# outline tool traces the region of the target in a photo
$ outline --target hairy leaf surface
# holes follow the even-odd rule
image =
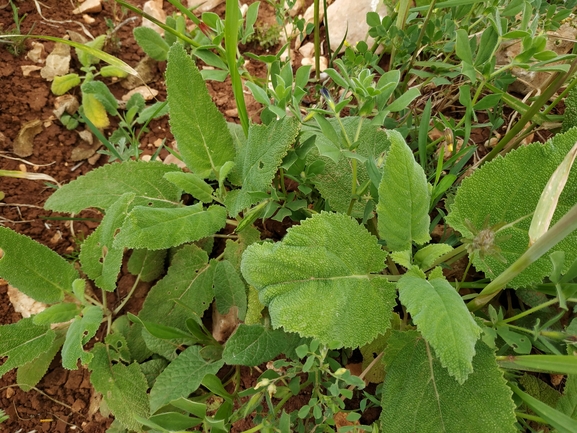
[[[150,392],[150,408],[153,413],[161,407],[180,397],[186,397],[197,389],[200,385],[205,375],[210,374],[216,374],[224,364],[222,360],[211,362],[204,359],[200,354],[201,346],[194,345],[189,347],[181,353],[175,360],[171,362],[157,378],[155,383]]]
[[[177,207],[181,192],[178,187],[163,178],[164,173],[181,170],[176,166],[153,161],[131,161],[109,164],[91,171],[56,190],[48,199],[45,204],[46,209],[62,212],[77,213],[84,209],[91,207],[107,209],[124,194],[129,192],[135,194],[134,205],[139,205],[157,207]]]
[[[418,244],[423,244],[430,240],[429,229],[430,220],[429,215],[430,191],[423,168],[415,161],[411,150],[397,131],[392,130],[386,132],[391,143],[391,147],[385,161],[383,175],[379,188],[379,202],[377,206],[379,235],[387,242],[387,246],[394,251],[401,251],[410,250],[413,241]]]
[[[165,266],[165,259],[167,254],[167,250],[155,250],[137,249],[132,252],[128,262],[128,271],[134,275],[140,275],[140,281],[149,282],[159,277],[164,272]]]
[[[162,279],[150,290],[138,316],[141,320],[175,327],[186,331],[185,320],[192,317],[202,317],[202,313],[208,308],[213,298],[213,290],[214,266],[209,266],[207,253],[195,245],[185,245],[175,255],[166,276]]]
[[[282,242],[250,245],[244,253],[241,268],[245,280],[258,290],[261,302],[269,308],[272,323],[275,328],[282,326],[287,331],[318,339],[324,343],[338,346],[355,347],[367,343],[386,330],[394,303],[396,293],[393,285],[373,273],[381,272],[386,256],[374,237],[354,220],[346,215],[322,212],[290,229]]]
[[[0,366],[0,377],[12,369],[23,365],[31,361],[44,352],[49,350],[55,337],[55,333],[47,326],[38,326],[33,323],[32,318],[25,318],[14,324],[0,326],[0,357],[7,357]]]
[[[530,226],[532,214],[535,210],[541,194],[550,177],[577,140],[577,129],[572,129],[564,134],[559,134],[545,144],[536,143],[521,147],[484,165],[470,177],[464,180],[455,197],[446,221],[466,238],[473,239],[480,230],[492,227],[498,224],[510,224],[516,222],[513,226],[500,230],[496,235],[496,246],[499,250],[491,249],[482,257],[475,253],[473,262],[476,268],[482,270],[488,277],[493,278],[501,273],[525,252],[529,243],[528,231]],[[552,271],[552,265],[548,255],[544,255],[511,281],[507,287],[519,288],[539,282]],[[551,226],[577,202],[577,167],[573,166],[564,190],[560,196],[557,208]],[[566,267],[577,258],[577,232],[573,232],[548,252],[564,251]],[[487,192],[487,185],[491,185],[490,195]],[[477,233],[471,232],[472,225]]]
[[[271,183],[290,147],[294,143],[300,124],[296,118],[287,117],[267,125],[251,125],[246,143],[241,148],[235,161],[235,167],[242,186],[238,193],[231,195],[227,195],[227,207],[231,215],[235,216],[244,209],[257,202],[249,193],[254,192],[266,192],[270,187]]]
[[[310,152],[307,161],[308,165],[319,159],[326,163],[324,173],[318,175],[313,178],[315,186],[327,201],[333,210],[346,213],[350,205],[351,200],[352,176],[352,160],[342,154],[336,161],[328,156],[320,156],[318,149],[334,147],[329,138],[310,129],[302,133],[301,142],[306,141],[310,136],[315,135],[316,150]],[[389,149],[390,143],[385,132],[367,122],[362,123],[359,131],[359,124],[363,119],[356,117],[347,117],[342,119],[345,131],[351,142],[359,145],[354,151],[361,157],[377,160],[381,154]],[[365,164],[357,160],[357,185],[362,185],[369,180],[369,174]],[[362,198],[354,204],[352,216],[357,217],[363,217],[367,199]],[[333,125],[337,130],[338,137],[345,143],[342,133],[335,120]]]
[[[434,349],[442,365],[447,368],[450,375],[455,377],[460,384],[464,383],[468,376],[473,370],[472,360],[475,354],[475,346],[481,330],[472,317],[470,312],[457,292],[445,279],[435,278],[428,281],[412,273],[406,273],[398,282],[399,297],[402,304],[406,306],[417,328]]]
[[[63,299],[64,293],[71,292],[73,282],[78,277],[78,273],[70,263],[49,248],[27,237],[7,228],[0,227],[0,277],[25,294],[40,302],[54,303]]]
[[[178,143],[179,152],[187,166],[196,174],[204,178],[218,173],[218,168],[222,166],[228,161],[232,161],[235,156],[234,146],[224,118],[213,102],[208,92],[204,81],[196,66],[181,44],[173,44],[168,53],[168,61],[166,73],[166,84],[167,88],[171,130]]]
[[[83,309],[82,316],[76,317],[68,329],[65,342],[62,349],[62,364],[65,369],[74,370],[78,369],[77,362],[80,359],[82,365],[87,365],[91,360],[93,356],[92,352],[88,352],[84,351],[83,346],[93,337],[100,326],[103,316],[102,309],[97,306],[88,306]]]
[[[125,193],[114,203],[109,207],[101,223],[97,228],[82,244],[79,258],[82,265],[82,269],[94,282],[98,287],[107,291],[114,291],[116,288],[116,282],[121,268],[124,249],[123,247],[114,247],[113,244],[117,230],[122,224],[136,196],[132,193]]]
[[[399,332],[394,331],[389,341],[384,358],[387,372],[383,388],[381,423],[383,431],[390,433],[429,433],[451,432],[458,433],[516,432],[514,411],[515,405],[511,397],[511,391],[507,386],[502,373],[497,366],[493,351],[481,341],[476,344],[476,354],[473,360],[474,371],[463,385],[458,384],[441,365],[425,342],[416,331]]]
[[[245,284],[242,280],[239,274],[232,264],[227,260],[217,262],[214,278],[214,290],[216,306],[218,310],[221,314],[226,314],[232,306],[238,308],[238,319],[244,320],[247,309],[247,294]]]
[[[196,205],[169,209],[154,209],[144,206],[136,206],[126,218],[120,232],[115,239],[114,245],[132,248],[146,248],[152,250],[165,249],[183,244],[187,242],[193,242],[214,234],[225,226],[227,214],[224,207],[216,205],[204,210],[201,202]]]
[[[41,353],[33,360],[19,367],[17,371],[17,382],[20,388],[25,391],[30,391],[32,387],[36,386],[45,375],[52,361],[64,343],[65,336],[65,332],[59,332],[56,336],[48,350]]]
[[[105,402],[118,421],[128,430],[142,431],[141,424],[136,420],[135,416],[147,418],[149,414],[149,406],[147,392],[148,384],[137,363],[133,363],[128,366],[120,363],[113,364],[109,356],[109,349],[103,343],[97,343],[91,352],[94,356],[88,367],[91,371],[90,380],[96,391],[102,394]]]
[[[232,336],[227,341],[222,357],[225,363],[231,365],[235,365],[256,366],[272,359],[281,353],[285,353],[287,346],[287,334],[281,330],[275,330],[259,325],[250,325],[240,324]]]

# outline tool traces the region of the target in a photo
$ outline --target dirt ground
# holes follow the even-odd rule
[[[55,97],[50,90],[50,84],[36,70],[24,77],[22,67],[36,64],[27,57],[27,51],[32,48],[32,39],[24,43],[24,52],[17,57],[9,52],[4,43],[0,47],[0,170],[23,170],[46,174],[64,184],[107,162],[108,157],[103,155],[92,164],[85,161],[80,164],[72,159],[72,150],[84,143],[76,130],[69,131],[53,116]],[[0,425],[0,431],[13,432],[104,432],[113,420],[99,414],[99,400],[92,390],[87,369],[68,371],[62,368],[58,356],[37,388],[25,393],[16,384],[16,372],[12,371],[0,379],[0,406],[11,418]],[[0,177],[0,191],[6,196],[0,202],[0,224],[30,237],[62,254],[73,254],[78,251],[78,240],[88,235],[97,225],[101,215],[94,211],[86,211],[76,217],[92,219],[77,221],[53,219],[59,217],[70,217],[43,210],[42,205],[54,190],[43,181]],[[69,31],[83,33],[83,27],[94,37],[107,32],[106,18],[116,25],[130,17],[131,12],[123,16],[112,0],[103,0],[103,12],[90,14],[95,23],[87,24],[80,16],[71,14],[77,2],[65,0],[16,0],[20,16],[27,15],[22,24],[22,33],[27,34],[32,27],[32,34],[65,37]],[[134,67],[146,56],[133,39],[132,29],[141,23],[139,18],[128,22],[117,30],[110,52]],[[13,144],[23,124],[39,119],[43,130],[34,138],[33,155],[20,160],[13,152]],[[168,119],[165,117],[151,122],[149,130],[142,138],[140,148],[144,154],[152,154],[156,149],[154,143],[164,139],[169,144],[173,139],[168,126]],[[228,79],[225,83],[207,82],[214,101],[230,121],[236,121],[234,100]],[[11,324],[22,318],[12,307],[7,295],[7,285],[0,279],[0,324]],[[163,101],[167,98],[162,75],[166,65],[162,62],[153,62],[153,77],[148,86],[159,91],[157,100]],[[5,1],[0,3],[0,34],[15,28],[11,6]],[[150,285],[140,285],[138,291],[126,308],[137,314]],[[119,291],[121,295],[132,286],[134,277],[126,272],[119,279]],[[128,91],[108,78],[106,83],[118,99]],[[262,5],[260,20],[274,20],[274,10]],[[254,120],[258,118],[259,105],[249,100],[248,109]],[[43,41],[45,56],[53,50],[54,42]],[[263,66],[256,64],[251,72],[257,75],[266,73]],[[73,54],[71,68],[79,70],[80,64]],[[142,7],[144,0],[130,0],[132,4]],[[165,1],[165,10],[169,15],[173,11],[169,3]],[[214,11],[222,14],[225,6],[220,6]],[[159,156],[165,158],[169,153],[164,149]],[[104,133],[114,131],[113,126]]]

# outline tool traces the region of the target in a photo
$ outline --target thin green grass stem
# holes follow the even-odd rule
[[[225,52],[231,78],[232,86],[239,117],[245,136],[248,136],[249,120],[244,97],[242,80],[238,71],[237,62],[238,29],[240,16],[240,12],[237,0],[226,0],[225,21]]]
[[[314,36],[315,58],[315,77],[317,82],[321,81],[320,80],[320,25],[319,0],[314,0]]]
[[[509,318],[501,321],[498,323],[503,324],[504,324],[512,322],[520,319],[535,312],[552,305],[554,305],[558,302],[558,298],[554,298],[544,303],[530,309],[523,311],[523,312]]]

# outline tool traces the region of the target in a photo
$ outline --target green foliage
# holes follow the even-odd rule
[[[224,118],[213,103],[198,69],[180,44],[174,44],[170,49],[168,55],[169,60],[166,75],[171,129],[178,143],[180,153],[185,163],[194,173],[203,178],[218,178],[219,170],[225,163],[234,159],[235,153],[231,137],[226,126]]]
[[[399,299],[407,308],[422,335],[433,348],[437,357],[448,372],[452,376],[462,385],[473,371],[472,360],[475,354],[475,346],[481,332],[459,295],[444,278],[432,278],[427,281],[422,276],[410,271],[398,281]]]
[[[392,308],[395,292],[391,284],[377,274],[383,267],[386,253],[380,249],[374,237],[367,232],[352,219],[343,214],[322,213],[289,230],[282,242],[274,244],[268,243],[249,246],[243,256],[241,267],[244,278],[258,290],[261,302],[268,307],[274,328],[282,326],[288,332],[296,332],[303,336],[313,337],[333,347],[354,347],[368,343],[387,329],[383,325]],[[315,303],[320,299],[325,300],[321,312]]]
[[[47,247],[4,227],[0,227],[0,275],[12,285],[31,297],[41,302],[50,303],[61,301],[66,293],[71,292],[73,281],[78,277],[78,273],[73,266]]]
[[[386,242],[388,247],[394,251],[402,251],[409,250],[413,242],[424,245],[429,239],[429,226],[430,220],[428,215],[430,198],[430,190],[423,169],[414,159],[412,153],[398,132],[392,131],[387,134],[392,145],[385,160],[382,179],[379,185],[379,202],[377,209],[379,217],[378,224],[379,233]]]
[[[577,125],[577,87],[573,86],[565,99],[565,110],[563,120],[562,131],[560,132],[565,132]]]
[[[447,221],[465,237],[469,239],[474,265],[492,278],[500,274],[525,251],[529,242],[528,232],[531,214],[535,209],[542,191],[551,175],[577,140],[577,130],[571,130],[564,134],[559,134],[545,144],[535,143],[510,152],[507,156],[488,163],[474,173],[471,177],[464,180],[455,197]],[[546,257],[542,257],[521,274],[511,281],[510,287],[521,287],[539,282],[552,272],[551,261]],[[571,171],[564,191],[560,196],[552,225],[576,203],[575,193],[577,182],[577,171],[574,167]],[[571,234],[550,251],[564,251],[567,259],[566,263],[572,262],[577,256],[577,234]],[[490,194],[484,194],[484,187],[488,184],[494,185]]]
[[[463,428],[463,419],[467,419],[467,431],[480,433],[489,431],[516,432],[514,411],[515,407],[510,391],[495,361],[492,350],[480,341],[475,346],[476,355],[473,359],[473,372],[463,384],[459,384],[441,365],[440,361],[434,356],[427,342],[416,331],[394,332],[389,341],[384,357],[387,373],[383,387],[381,425],[384,431],[391,432],[461,432]]]

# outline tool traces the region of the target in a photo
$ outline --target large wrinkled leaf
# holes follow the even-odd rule
[[[32,318],[26,318],[14,324],[0,326],[0,357],[3,358],[3,362],[0,366],[0,377],[12,369],[23,365],[33,360],[41,354],[49,350],[55,337],[55,333],[47,326],[38,326],[33,324]]]
[[[464,383],[468,376],[473,370],[472,360],[475,354],[475,346],[481,332],[480,328],[474,320],[460,296],[446,280],[441,278],[435,278],[428,281],[414,273],[407,273],[398,281],[399,299],[406,307],[418,329],[433,348],[442,365],[447,368],[450,375],[455,377],[460,384]]]
[[[128,161],[120,163],[112,163],[91,171],[57,190],[50,196],[45,205],[46,209],[62,212],[77,213],[84,209],[91,207],[107,209],[124,194],[129,192],[135,194],[134,205],[141,205],[155,207],[176,207],[181,193],[178,187],[162,178],[166,172],[181,170],[173,165],[166,165],[160,162]]]
[[[273,330],[260,325],[250,325],[240,324],[233,335],[227,340],[225,348],[222,355],[223,360],[230,365],[235,365],[256,366],[272,359],[281,353],[286,352],[288,338],[286,333],[281,330]]]
[[[91,372],[90,379],[95,390],[103,395],[103,400],[119,422],[128,430],[142,431],[141,424],[134,418],[138,416],[147,418],[149,414],[148,396],[146,392],[148,387],[147,381],[138,364],[134,363],[127,366],[120,363],[113,364],[109,356],[109,349],[103,343],[97,343],[91,352],[94,356],[89,366]]]
[[[152,281],[159,277],[165,270],[165,259],[167,254],[167,250],[157,250],[136,249],[132,253],[128,262],[128,271],[134,275],[139,275],[141,281],[148,282]]]
[[[309,129],[303,132],[300,142],[305,142],[311,135],[315,135],[315,142],[317,149],[310,152],[307,161],[308,165],[320,158],[326,165],[323,173],[312,178],[315,186],[327,201],[333,210],[346,213],[350,205],[351,199],[352,177],[352,163],[350,158],[340,155],[337,161],[327,156],[319,156],[318,150],[333,146],[329,138]],[[385,132],[366,121],[362,124],[356,143],[354,139],[362,119],[357,117],[347,117],[342,120],[346,133],[357,147],[355,151],[360,157],[378,160],[383,153],[388,150],[390,144]],[[365,163],[357,161],[357,185],[362,185],[370,179]],[[354,204],[352,215],[356,217],[363,217],[367,199],[362,198]],[[335,121],[330,122],[336,130],[339,137],[343,141],[342,132]]]
[[[211,362],[204,359],[200,353],[201,347],[196,345],[187,348],[173,361],[169,364],[157,378],[155,383],[150,392],[150,406],[152,413],[161,407],[181,397],[186,397],[197,389],[200,385],[204,377],[208,374],[216,374],[224,364],[222,360]]]
[[[113,244],[118,229],[122,224],[135,197],[134,193],[126,193],[110,206],[100,225],[82,244],[79,258],[82,265],[82,269],[94,282],[98,287],[108,291],[114,291],[116,288],[116,281],[121,268],[124,249],[123,247],[114,247]]]
[[[481,341],[476,344],[476,354],[473,360],[474,372],[470,374],[467,381],[461,385],[451,377],[416,331],[399,332],[395,331],[389,340],[384,359],[387,372],[383,388],[381,423],[383,431],[390,433],[433,433],[450,432],[459,433],[516,432],[515,423],[515,405],[511,397],[511,391],[507,386],[502,373],[497,366],[493,351]]]
[[[386,158],[383,175],[379,188],[379,202],[377,206],[379,235],[386,241],[389,248],[395,251],[401,251],[410,250],[413,241],[418,244],[426,243],[430,239],[429,230],[430,219],[428,214],[430,199],[430,191],[423,169],[415,160],[411,151],[400,134],[396,131],[388,131],[388,136],[391,142],[391,148]]]
[[[471,224],[477,231],[500,224],[510,224],[522,218],[526,217],[512,226],[499,231],[496,242],[504,261],[492,249],[483,257],[475,253],[473,262],[476,268],[485,272],[489,278],[493,278],[501,273],[525,252],[529,243],[528,231],[530,226],[532,214],[535,210],[541,194],[550,177],[577,140],[577,129],[573,129],[563,134],[559,134],[545,144],[537,143],[522,147],[510,152],[503,158],[498,158],[484,165],[470,177],[464,180],[455,197],[447,222],[467,238],[474,238],[476,234],[470,230]],[[545,254],[507,285],[514,288],[527,286],[539,282],[552,271],[552,263]],[[577,202],[577,168],[573,166],[564,190],[559,199],[556,211],[551,226]],[[549,251],[565,251],[566,267],[577,258],[577,232],[573,232]],[[491,185],[490,193],[487,193],[487,185]]]
[[[194,245],[187,245],[180,249],[175,255],[166,276],[155,285],[149,292],[138,317],[144,321],[170,326],[186,330],[185,320],[192,317],[202,317],[202,313],[208,308],[213,298],[213,290],[214,266],[209,266],[207,253]]]
[[[78,368],[77,363],[79,359],[82,365],[87,365],[91,360],[93,356],[92,352],[88,352],[84,351],[83,346],[93,337],[100,326],[103,317],[102,308],[95,306],[88,306],[83,309],[82,316],[77,316],[71,324],[67,332],[65,341],[62,350],[62,365],[67,369],[75,370]]]
[[[144,206],[136,206],[126,218],[120,232],[115,239],[114,245],[132,248],[145,248],[153,250],[164,249],[199,240],[215,233],[225,226],[227,214],[225,208],[221,206],[211,206],[205,211],[201,203],[191,206],[167,209],[158,208],[154,209]]]
[[[289,149],[296,137],[300,124],[296,118],[286,117],[268,125],[251,125],[246,143],[241,149],[235,161],[235,169],[238,173],[242,187],[237,193],[228,195],[226,204],[230,214],[235,216],[244,209],[257,202],[258,198],[251,197],[250,192],[266,192],[270,187],[272,181]]]
[[[0,276],[22,292],[40,302],[51,303],[57,302],[63,299],[64,293],[72,291],[72,282],[78,277],[78,273],[71,264],[47,247],[23,235],[17,233],[7,228],[0,227]]]
[[[258,290],[261,302],[268,307],[274,328],[284,327],[286,331],[298,333],[302,336],[314,337],[327,344],[350,347],[360,346],[374,339],[377,335],[386,332],[396,294],[394,286],[378,275],[373,275],[383,270],[386,253],[379,246],[376,238],[354,220],[346,215],[323,212],[290,229],[282,242],[276,243],[253,244],[244,252],[241,269],[246,281]]]
[[[202,77],[194,63],[181,44],[173,44],[168,53],[168,62],[166,74],[166,82],[170,115],[171,130],[178,143],[179,151],[188,168],[201,177],[207,177],[218,174],[218,169],[228,161],[232,161],[235,156],[234,146],[224,118],[212,101]]]

